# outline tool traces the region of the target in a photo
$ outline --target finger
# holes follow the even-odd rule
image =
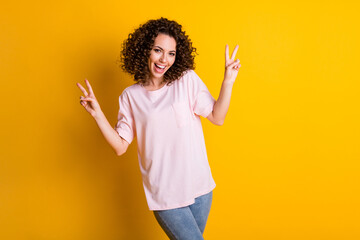
[[[80,96],[80,104],[83,105],[87,103],[84,101],[84,97],[82,96]]]
[[[229,48],[228,44],[226,44],[225,51],[225,57],[226,61],[229,61]]]
[[[89,90],[90,95],[94,96],[94,94],[91,86],[88,80],[86,78],[85,80],[86,84]]]
[[[230,68],[228,69],[234,68],[238,63],[239,65],[240,60],[239,59],[235,59],[237,60],[235,61],[226,68]]]
[[[90,97],[81,97],[82,102],[83,101],[93,102],[96,100]]]
[[[241,66],[241,64],[238,64],[234,66],[234,69],[239,70],[239,69]]]
[[[88,94],[85,88],[79,83],[75,84],[78,86],[85,96],[89,95]]]
[[[236,61],[232,60],[229,60],[227,64],[224,66],[227,67],[236,62],[238,62],[239,64],[240,60],[238,59],[234,60]]]
[[[82,96],[80,96],[80,104],[84,106],[86,103],[87,102],[83,101],[84,97]]]
[[[233,51],[231,58],[231,60],[234,60],[239,47],[239,45],[236,45],[235,49]]]
[[[87,102],[81,101],[80,100],[80,104],[89,112],[89,110],[92,108],[88,105],[90,104],[85,103]]]

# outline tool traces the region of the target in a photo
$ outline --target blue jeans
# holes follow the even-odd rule
[[[167,235],[171,240],[202,240],[204,239],[202,235],[204,231],[207,220],[210,210],[212,202],[212,191],[209,193],[201,196],[195,199],[195,203],[191,205],[184,207],[173,209],[157,211],[154,211],[154,214],[158,222]]]

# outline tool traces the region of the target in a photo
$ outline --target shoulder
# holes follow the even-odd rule
[[[204,83],[197,73],[193,70],[186,70],[181,78],[181,79],[189,88],[193,89],[193,88],[197,89],[200,85],[200,87],[204,85]]]
[[[197,84],[198,81],[201,81],[200,77],[197,75],[195,71],[190,69],[191,70],[186,70],[183,74],[179,79],[178,81],[182,83],[184,83],[188,85],[192,85]]]
[[[182,80],[182,78],[187,79],[191,79],[195,77],[199,77],[198,76],[195,72],[194,70],[190,69],[191,70],[186,70],[183,74],[181,78]]]
[[[118,97],[120,104],[121,102],[124,103],[129,104],[134,100],[132,99],[137,99],[137,95],[138,97],[140,93],[141,95],[141,86],[138,84],[136,83],[124,89],[120,96],[119,95],[119,99]]]
[[[138,94],[141,90],[141,86],[137,83],[134,84],[124,89],[121,95],[122,96],[129,96]]]

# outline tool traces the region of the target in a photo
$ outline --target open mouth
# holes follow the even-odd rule
[[[165,70],[166,66],[159,65],[154,63],[155,67],[155,70],[160,73],[163,73]]]
[[[163,66],[155,64],[156,66],[157,67],[163,69],[166,67],[164,66]]]

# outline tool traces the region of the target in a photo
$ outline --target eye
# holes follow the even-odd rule
[[[175,56],[176,54],[172,52],[173,53],[170,53],[171,56]]]
[[[157,53],[161,52],[160,49],[155,49],[153,50]]]

